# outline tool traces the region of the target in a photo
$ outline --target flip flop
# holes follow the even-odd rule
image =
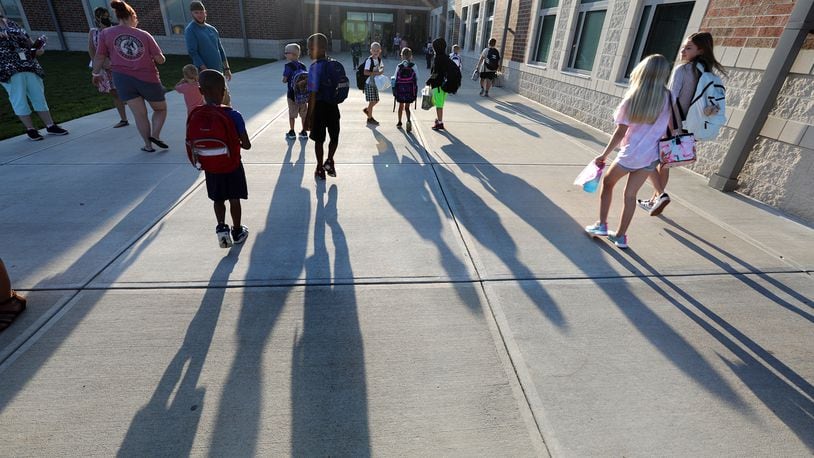
[[[129,126],[129,122],[124,120],[120,121],[120,122],[113,126],[113,128],[119,128],[127,126]]]
[[[26,309],[27,301],[23,296],[21,296],[12,290],[12,296],[7,299],[0,302],[0,314],[8,314],[16,316],[23,312]]]
[[[148,137],[150,141],[157,146],[162,149],[168,149],[169,147],[166,143],[158,139],[152,137]]]
[[[145,152],[152,153],[156,151],[154,148],[150,147],[141,147],[140,149]]]

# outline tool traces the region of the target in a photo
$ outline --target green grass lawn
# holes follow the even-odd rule
[[[89,60],[87,52],[67,52],[51,51],[38,58],[46,73],[45,80],[45,93],[52,115],[57,123],[63,122],[97,112],[113,108],[111,97],[107,94],[100,94],[91,83],[91,72],[88,66]],[[24,127],[12,110],[5,91],[0,89],[0,140],[25,133]],[[172,89],[181,78],[183,66],[192,62],[188,55],[168,55],[165,64],[158,66],[163,85],[168,89]],[[261,59],[229,58],[230,68],[235,72],[272,62],[274,59]],[[36,125],[42,128],[42,123],[34,113],[33,117]],[[110,123],[114,123],[116,119],[112,118]]]

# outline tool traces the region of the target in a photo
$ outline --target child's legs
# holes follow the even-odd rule
[[[406,114],[407,120],[410,121],[411,121],[411,116],[410,103],[405,103],[404,106]]]
[[[663,164],[657,164],[656,171],[651,174],[651,182],[653,186],[655,191],[655,196],[653,197],[658,197],[661,193],[665,192],[666,187],[669,179],[669,174],[670,168],[663,166]]]
[[[624,191],[624,203],[622,215],[620,223],[616,232],[617,236],[626,234],[636,208],[636,199],[638,191],[650,175],[650,171],[642,169],[630,172]]]
[[[337,111],[328,126],[329,143],[328,148],[328,154],[327,161],[333,163],[333,159],[339,143],[340,123],[340,115],[337,108]]]
[[[436,112],[438,121],[442,123],[443,121],[443,108],[436,108]]]
[[[379,101],[370,101],[369,103],[368,101],[367,114],[369,118],[372,118],[373,116],[373,109],[378,102]]]
[[[229,199],[230,207],[230,211],[233,223],[232,228],[239,228],[241,224],[242,210],[240,199]]]
[[[291,130],[293,131],[295,127],[295,119],[297,119],[293,117],[289,117],[289,121],[290,129]]]
[[[398,122],[400,125],[402,121],[402,117],[404,109],[405,104],[403,103],[399,103],[398,110]]]
[[[321,169],[324,162],[324,141],[322,142],[315,142],[314,147],[315,145],[315,153],[317,165],[317,169]]]
[[[114,105],[122,121],[127,121],[127,118],[124,104],[119,97],[117,92],[115,89],[111,89],[109,92],[113,100]]]
[[[607,224],[609,211],[612,200],[614,186],[621,178],[629,172],[618,164],[614,163],[605,174],[602,180],[602,188],[600,194],[600,207],[599,222],[603,224]]]
[[[225,201],[221,200],[217,200],[213,202],[214,210],[216,218],[218,224],[225,224],[226,208]]]

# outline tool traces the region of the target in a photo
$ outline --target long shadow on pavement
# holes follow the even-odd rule
[[[263,366],[263,356],[277,319],[294,287],[276,288],[265,297],[256,292],[249,296],[246,288],[236,330],[237,349],[222,390],[209,451],[212,456],[256,455],[260,430],[264,395],[263,374],[268,371]],[[274,260],[273,266],[275,275],[290,279],[298,278],[303,269],[306,253],[311,194],[309,190],[301,186],[305,165],[305,143],[299,143],[301,149],[297,163],[290,164],[295,142],[290,142],[271,198],[264,231],[256,233],[247,278],[270,278],[267,264],[259,260],[266,259]]]
[[[367,457],[371,455],[364,350],[358,315],[355,289],[353,285],[339,286],[306,286],[304,296],[303,327],[294,347],[291,374],[291,456],[344,456]],[[353,278],[347,241],[339,220],[337,209],[339,189],[334,183],[328,191],[328,201],[324,202],[325,182],[318,182],[314,232],[314,254],[305,261],[306,278],[318,280],[329,278]],[[330,229],[333,245],[335,249],[333,269],[330,264],[330,256],[326,244],[326,226]]]
[[[226,288],[210,287],[203,296],[200,307],[189,325],[182,345],[166,369],[149,402],[135,415],[117,455],[121,457],[139,457],[169,455],[188,456],[191,452],[203,408],[206,389],[197,385],[208,354],[219,318]],[[239,258],[240,250],[239,245],[218,263],[211,277],[211,285],[219,284],[228,278]]]
[[[691,295],[684,289],[663,276],[657,280],[643,275],[639,279],[719,342],[741,360],[743,364],[735,363],[720,355],[721,359],[762,402],[807,445],[809,449],[814,451],[814,403],[811,399],[814,395],[814,387],[801,376],[774,356],[768,351]],[[623,254],[605,244],[603,249],[625,267],[634,268],[633,261],[653,276],[659,272],[631,250]],[[733,339],[692,311],[690,307],[699,312],[728,333]],[[743,274],[732,275],[743,280]],[[664,284],[666,288],[661,287],[658,283]],[[745,346],[749,352],[740,346]]]
[[[488,192],[546,239],[555,240],[562,237],[563,230],[575,237],[585,237],[583,227],[539,190],[521,178],[498,169],[452,134],[444,132],[452,143],[442,147],[448,157],[453,158],[461,151],[467,158],[479,158],[476,162],[458,165],[462,171],[476,178]],[[618,285],[612,290],[603,282],[595,281],[596,286],[602,289],[628,319],[651,344],[683,372],[694,379],[709,392],[743,411],[750,409],[724,378],[707,362],[691,344],[655,313],[626,284]],[[496,212],[445,167],[436,165],[444,188],[455,194],[453,200],[466,212],[458,217],[461,224],[468,227],[471,234],[490,250],[500,257],[518,279],[533,279],[534,274],[517,260],[517,247],[507,230],[500,223]],[[566,329],[563,314],[545,290],[536,282],[523,282],[535,285],[525,293],[555,325]],[[578,253],[570,249],[567,243],[552,243],[555,247],[575,265],[580,267],[587,273],[597,266],[607,266],[608,262],[598,250],[582,250]],[[489,230],[498,232],[486,236],[484,229],[473,222],[489,218]],[[557,221],[549,227],[544,224],[545,220]],[[538,218],[542,213],[547,219]]]

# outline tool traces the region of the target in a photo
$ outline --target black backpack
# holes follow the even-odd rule
[[[494,48],[489,48],[486,57],[485,62],[485,66],[487,70],[494,71],[498,70],[500,62],[500,54],[498,50]]]
[[[462,76],[459,68],[452,60],[447,57],[448,62],[447,69],[447,73],[445,81],[442,83],[441,88],[443,91],[449,94],[456,94],[461,85]]]
[[[366,82],[369,76],[364,76],[365,66],[367,59],[359,65],[356,70],[356,78],[357,88],[364,91]],[[373,65],[373,61],[371,58],[371,62]],[[370,70],[372,71],[372,65]]]

